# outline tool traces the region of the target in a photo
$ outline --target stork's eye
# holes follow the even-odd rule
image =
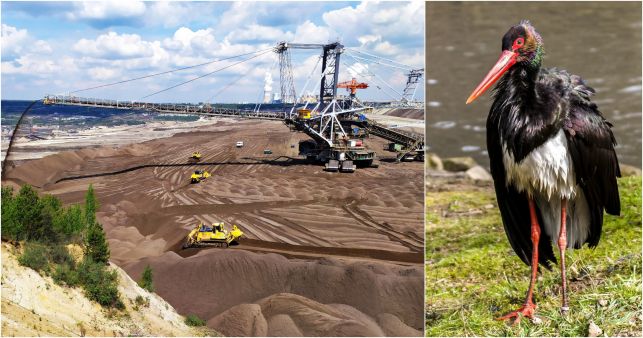
[[[518,37],[514,42],[512,48],[513,51],[515,51],[520,48],[524,45],[524,38],[522,37]]]

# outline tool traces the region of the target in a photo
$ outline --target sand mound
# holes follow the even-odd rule
[[[224,329],[220,332],[226,336],[267,336],[268,329],[268,325],[262,313],[261,307],[256,304],[241,304],[231,308],[225,312],[209,320],[207,324],[210,327],[219,327]]]
[[[424,109],[412,108],[394,108],[383,114],[385,115],[399,117],[414,119],[420,120],[424,120]]]
[[[422,331],[411,328],[405,324],[397,317],[391,314],[385,313],[377,315],[378,323],[384,332],[388,336],[392,336],[413,337],[422,336]]]
[[[142,260],[124,269],[134,276],[139,276],[146,265],[150,264],[155,272],[155,283],[158,293],[175,306],[180,313],[195,313],[202,318],[214,318],[238,304],[260,303],[260,299],[287,292],[325,304],[345,304],[361,311],[373,318],[382,313],[389,313],[401,318],[409,326],[419,329],[423,326],[421,293],[422,287],[422,266],[406,267],[383,263],[358,261],[348,263],[329,258],[315,261],[291,260],[277,254],[257,254],[244,251],[211,249],[191,257],[180,259],[166,255]],[[295,314],[287,311],[302,332],[313,328],[300,327]],[[218,331],[226,328],[212,326]],[[269,320],[278,311],[267,316]]]
[[[290,316],[286,314],[280,314],[270,317],[268,324],[269,329],[268,336],[283,337],[300,337],[304,335]]]
[[[382,328],[374,319],[354,308],[343,304],[323,304],[297,295],[286,293],[280,293],[261,299],[255,304],[244,304],[233,307],[209,321],[208,325],[216,328],[225,335],[235,336],[256,335],[279,336],[382,336],[386,335],[397,336],[421,336],[420,332],[405,325],[395,316],[388,314],[379,315],[386,327]]]

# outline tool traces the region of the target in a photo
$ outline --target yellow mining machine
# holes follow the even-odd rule
[[[201,157],[202,156],[200,152],[196,151],[198,152],[193,152],[190,158],[191,160],[196,161],[200,161]]]
[[[184,249],[192,247],[199,247],[208,246],[221,247],[225,248],[234,243],[238,243],[238,240],[243,236],[243,232],[235,225],[233,225],[231,230],[227,231],[223,222],[213,223],[211,227],[201,223],[198,225],[189,233],[183,246]]]
[[[311,119],[311,112],[313,112],[309,109],[302,108],[297,110],[299,119],[307,120]]]
[[[191,176],[191,183],[193,184],[198,183],[206,179],[212,175],[208,172],[203,170],[196,170]]]

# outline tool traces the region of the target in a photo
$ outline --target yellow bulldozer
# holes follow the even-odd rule
[[[199,183],[204,180],[211,176],[212,175],[208,172],[203,170],[196,170],[191,176],[191,182],[192,184]]]
[[[183,249],[194,247],[199,247],[210,246],[227,248],[231,244],[238,244],[238,240],[243,236],[243,232],[235,225],[233,225],[231,230],[226,230],[223,222],[213,223],[211,227],[201,223],[194,228],[187,236],[186,240],[183,246]]]
[[[196,151],[198,152],[193,152],[190,158],[190,160],[195,161],[200,161],[201,157],[202,156],[200,152]]]

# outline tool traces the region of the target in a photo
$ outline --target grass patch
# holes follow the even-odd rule
[[[190,314],[186,316],[185,320],[185,324],[189,326],[195,327],[200,326],[205,326],[206,322],[198,317],[198,316],[194,314]]]
[[[529,281],[529,267],[522,263],[512,250],[505,235],[492,188],[458,186],[455,190],[427,192],[426,307],[426,336],[587,336],[590,322],[594,322],[609,336],[640,336],[641,329],[641,177],[619,178],[622,210],[619,217],[605,215],[602,239],[596,249],[567,250],[567,259],[570,312],[564,317],[560,315],[560,270],[556,267],[550,271],[542,269],[536,286],[534,299],[538,306],[537,315],[543,322],[537,325],[526,319],[514,326],[493,319],[515,309],[522,305]]]

